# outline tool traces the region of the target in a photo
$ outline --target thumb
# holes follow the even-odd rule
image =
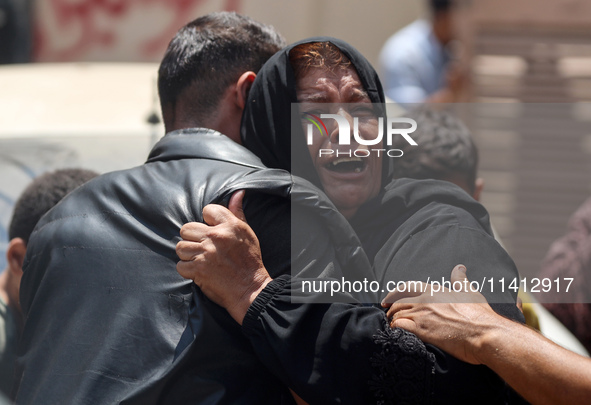
[[[204,207],[202,212],[203,216],[203,220],[207,225],[214,226],[230,221],[233,215],[228,209],[223,206],[216,204],[209,204]]]
[[[469,281],[466,274],[466,268],[465,266],[460,264],[455,266],[451,273],[451,281],[452,283],[456,281],[463,282],[464,280],[468,280]]]
[[[245,190],[240,190],[235,192],[230,199],[228,204],[228,208],[236,217],[246,223],[246,218],[244,214],[243,207],[243,198],[245,194]]]

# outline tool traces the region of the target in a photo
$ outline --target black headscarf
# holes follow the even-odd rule
[[[243,144],[261,159],[267,167],[283,169],[308,180],[321,189],[323,188],[315,169],[305,141],[305,136],[299,119],[292,124],[291,105],[297,103],[295,74],[289,60],[289,53],[295,47],[302,44],[320,42],[329,42],[339,48],[344,55],[348,57],[356,71],[372,103],[384,105],[385,99],[381,83],[375,70],[363,55],[346,42],[330,37],[313,37],[292,44],[277,53],[262,67],[255,80],[249,94],[242,120],[241,135]],[[389,172],[388,159],[383,159],[382,170],[382,188],[386,185]],[[385,108],[380,109],[384,111],[381,115],[385,117]]]

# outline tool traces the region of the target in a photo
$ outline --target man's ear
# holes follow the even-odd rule
[[[479,177],[478,177],[475,182],[475,186],[474,191],[472,195],[473,197],[476,201],[480,201],[481,194],[484,187],[484,179]]]
[[[21,238],[16,237],[10,240],[7,250],[6,255],[8,266],[11,272],[18,276],[22,275],[23,270],[22,269],[25,256],[26,252],[26,245],[25,241]]]
[[[241,109],[244,109],[250,89],[256,77],[256,73],[251,71],[247,71],[242,74],[239,78],[236,84],[236,97],[237,97],[236,101],[238,105]]]

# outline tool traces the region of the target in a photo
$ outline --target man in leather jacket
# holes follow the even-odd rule
[[[283,235],[289,224],[291,178],[286,172],[266,170],[258,158],[239,145],[239,124],[246,94],[260,66],[285,43],[275,29],[234,13],[214,13],[197,19],[181,29],[170,43],[159,70],[159,91],[167,134],[155,146],[143,166],[102,175],[70,195],[41,221],[30,239],[20,294],[26,322],[19,352],[14,396],[18,404],[73,404],[280,403],[291,399],[285,387],[259,363],[240,329],[224,310],[212,303],[177,273],[175,248],[183,223],[202,220],[202,208],[241,187],[261,191],[248,193],[244,210],[260,239],[266,260],[277,275],[289,272],[290,239]]]
[[[247,93],[260,66],[284,44],[280,36],[269,27],[233,13],[214,13],[193,21],[179,31],[170,44],[159,70],[159,92],[167,135],[154,146],[145,165],[100,176],[72,194],[40,221],[32,236],[24,268],[20,299],[26,319],[17,366],[16,384],[13,391],[17,404],[263,404],[294,403],[285,374],[265,367],[229,313],[206,298],[194,284],[178,275],[175,247],[183,224],[193,221],[203,222],[202,208],[211,202],[223,202],[236,190],[246,190],[244,213],[260,242],[263,260],[272,277],[289,274],[291,269],[308,277],[341,277],[347,270],[371,279],[371,267],[351,227],[324,195],[304,180],[292,178],[287,171],[266,169],[258,158],[239,144],[240,120]],[[372,338],[377,329],[369,327],[356,351],[369,368],[369,357],[382,349]],[[373,319],[382,327],[385,317],[380,310]],[[291,220],[298,217],[298,229],[292,233]],[[287,366],[287,374],[296,373],[299,380],[298,369]],[[364,394],[371,388],[363,383]]]

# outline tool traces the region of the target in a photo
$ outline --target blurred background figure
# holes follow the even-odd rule
[[[450,102],[458,101],[461,92],[468,76],[461,69],[458,63],[453,60],[454,56],[450,46],[455,37],[455,29],[453,19],[453,0],[429,0],[430,12],[430,18],[417,20],[399,31],[387,40],[381,52],[379,59],[379,68],[385,91],[387,96],[397,103]]]
[[[467,127],[451,113],[445,111],[426,108],[421,108],[403,115],[414,119],[417,123],[417,129],[412,135],[418,146],[411,145],[402,138],[396,138],[392,147],[404,151],[403,159],[399,159],[393,170],[395,178],[433,179],[448,181],[455,184],[472,196],[475,200],[480,201],[480,197],[484,184],[484,180],[477,176],[478,166],[478,150]]]
[[[591,289],[591,198],[588,198],[583,204],[572,216],[569,221],[566,234],[552,244],[542,266],[540,277],[546,277],[552,279],[568,277],[574,278],[571,287],[574,293],[574,303],[560,303],[560,295],[554,290],[544,293],[546,302],[544,306],[570,330],[581,342],[587,350],[591,352],[591,305],[590,301]]]
[[[22,268],[28,241],[35,226],[41,217],[71,191],[98,175],[96,172],[80,169],[62,169],[39,176],[23,192],[16,203],[9,228],[9,242],[6,254],[7,265],[5,269],[0,275],[0,395],[9,396],[12,384],[17,346],[23,325],[23,320],[19,300],[20,283],[23,272]]]

